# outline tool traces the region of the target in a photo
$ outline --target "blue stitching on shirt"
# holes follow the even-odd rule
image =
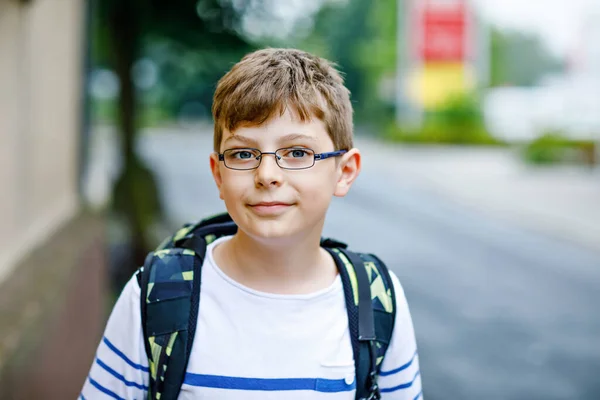
[[[395,374],[407,368],[412,364],[415,359],[417,355],[417,351],[415,351],[415,352],[410,361],[409,361],[405,364],[393,370],[384,372],[385,371],[381,371],[379,375],[382,376],[387,376]]]
[[[317,378],[251,378],[210,375],[187,373],[185,378],[184,383],[188,385],[214,388],[238,390],[273,391],[285,391],[308,390],[331,393],[350,391],[355,390],[356,386],[354,380],[351,384],[347,384],[344,379],[337,380]]]
[[[125,399],[120,397],[115,393],[106,388],[101,385],[96,381],[90,377],[88,378],[90,382],[90,383],[100,391],[117,400],[127,400]]]
[[[394,387],[388,388],[381,388],[381,392],[384,393],[394,392],[395,391],[408,388],[412,386],[415,381],[420,374],[420,370],[419,372],[418,370],[414,377],[411,381]]]
[[[128,358],[124,353],[119,350],[105,337],[104,336],[103,341],[114,353],[120,357],[128,364],[134,368],[145,372],[149,372],[149,368],[135,363]]]
[[[135,382],[129,381],[126,380],[124,376],[120,374],[116,371],[111,368],[101,360],[98,358],[96,358],[96,363],[112,375],[118,379],[122,382],[127,386],[130,386],[147,391],[148,387],[142,384],[139,384]]]

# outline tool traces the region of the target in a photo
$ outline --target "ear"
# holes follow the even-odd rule
[[[359,174],[361,169],[361,155],[359,149],[353,148],[342,156],[338,166],[339,176],[334,193],[334,196],[343,197],[347,194],[352,184]]]
[[[223,196],[221,188],[222,184],[222,179],[220,167],[220,163],[221,164],[218,158],[218,154],[213,152],[210,156],[210,166],[212,174],[218,189],[220,198],[223,199]]]

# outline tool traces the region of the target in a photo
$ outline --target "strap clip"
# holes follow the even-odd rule
[[[381,400],[381,394],[379,386],[377,381],[378,377],[377,370],[377,358],[376,345],[375,340],[369,340],[369,347],[371,362],[371,369],[368,378],[370,386],[369,393],[367,400]]]

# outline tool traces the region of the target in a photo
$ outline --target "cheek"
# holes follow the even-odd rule
[[[237,174],[233,173],[231,174],[227,174],[223,176],[221,188],[221,192],[224,197],[233,198],[239,198],[247,189],[249,184],[252,184],[252,180],[247,177],[242,177]]]
[[[316,174],[304,176],[297,180],[299,190],[305,200],[309,202],[310,207],[311,203],[315,205],[319,204],[328,203],[331,199],[335,190],[335,177],[332,177],[332,173],[322,172]]]

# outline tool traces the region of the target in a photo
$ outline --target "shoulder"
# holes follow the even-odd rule
[[[403,286],[402,285],[397,275],[393,271],[388,269],[394,292],[396,300],[396,306],[399,311],[408,309],[408,305]]]
[[[407,351],[409,353],[415,351],[416,347],[414,327],[409,306],[402,284],[396,274],[392,271],[390,271],[390,276],[393,284],[395,295],[395,304],[396,308],[395,317],[395,321],[393,329],[392,338],[389,351],[403,353]]]
[[[122,290],[114,306],[112,316],[113,319],[124,319],[124,323],[131,324],[131,315],[139,315],[141,290],[137,278],[137,274],[134,274],[130,280],[126,284]]]
[[[408,333],[412,334],[413,330],[413,326],[412,319],[407,298],[406,297],[403,285],[397,275],[393,271],[389,270],[389,274],[392,282],[395,298],[395,317],[394,332],[393,336],[403,335]]]

